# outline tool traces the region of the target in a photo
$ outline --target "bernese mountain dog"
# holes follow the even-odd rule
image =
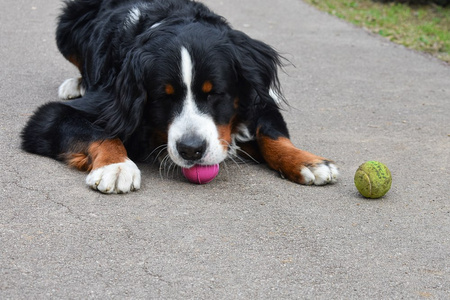
[[[26,151],[64,161],[70,166],[89,173],[86,180],[87,186],[104,193],[125,193],[140,189],[141,173],[134,161],[149,161],[153,157],[161,156],[186,169],[196,165],[212,165],[220,163],[230,156],[242,153],[262,162],[294,182],[307,185],[323,185],[337,181],[338,171],[334,162],[296,148],[290,140],[287,127],[280,112],[280,104],[284,99],[281,94],[277,70],[283,60],[273,48],[231,27],[224,18],[214,13],[203,4],[187,0],[67,0],[58,21],[56,33],[57,46],[64,57],[79,69],[82,77],[65,80],[58,89],[59,98],[74,100],[62,102],[51,102],[39,107],[22,131],[22,148]]]

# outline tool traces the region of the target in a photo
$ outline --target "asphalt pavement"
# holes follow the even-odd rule
[[[289,182],[263,165],[226,161],[215,181],[201,186],[188,183],[178,170],[159,170],[158,166],[140,165],[143,177],[141,191],[123,195],[104,195],[89,189],[84,182],[86,175],[51,159],[25,153],[20,148],[19,134],[30,115],[39,105],[57,99],[57,87],[67,78],[77,76],[77,71],[57,51],[54,40],[55,23],[62,2],[54,0],[4,0],[0,14],[0,167],[0,299],[450,299],[450,66],[432,57],[404,48],[317,10],[299,0],[210,0],[204,1],[237,28],[272,45],[290,61],[281,75],[285,95],[290,104],[284,111],[294,143],[301,148],[336,161],[342,174],[337,184],[321,187],[303,186]],[[379,160],[390,168],[393,178],[392,188],[386,196],[377,200],[366,200],[359,195],[353,184],[353,175],[359,165],[367,160]]]

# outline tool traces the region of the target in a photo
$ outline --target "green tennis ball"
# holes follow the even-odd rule
[[[354,181],[356,187],[360,193],[362,195],[367,198],[379,198],[385,195],[389,190],[391,186],[392,181],[391,174],[388,168],[383,164],[379,162],[375,161],[369,161],[361,165],[360,165],[355,174]]]

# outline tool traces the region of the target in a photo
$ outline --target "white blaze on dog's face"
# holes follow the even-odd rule
[[[195,96],[193,92],[193,85],[195,73],[192,58],[187,49],[183,47],[181,49],[181,60],[180,64],[182,81],[186,92],[182,105],[181,112],[175,116],[169,127],[168,136],[168,152],[172,160],[178,165],[186,168],[191,167],[195,164],[208,165],[217,164],[223,161],[227,157],[228,147],[221,142],[221,138],[217,127],[212,117],[200,111],[196,103]]]

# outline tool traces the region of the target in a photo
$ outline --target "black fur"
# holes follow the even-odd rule
[[[78,150],[73,146],[101,139],[119,137],[124,143],[131,159],[145,159],[153,149],[163,142],[152,137],[161,133],[167,133],[168,127],[175,115],[180,112],[184,91],[178,76],[179,72],[180,48],[185,47],[193,57],[196,67],[197,81],[214,80],[214,91],[207,95],[198,90],[194,90],[198,107],[204,113],[212,116],[216,124],[240,123],[244,123],[255,136],[257,130],[271,138],[288,137],[288,131],[279,110],[278,105],[269,94],[270,87],[281,95],[277,73],[277,69],[280,65],[280,57],[276,51],[264,43],[253,39],[241,32],[231,28],[223,18],[215,14],[202,4],[186,0],[77,0],[67,1],[59,20],[56,36],[57,45],[61,53],[79,68],[86,94],[78,99],[66,102],[55,102],[44,105],[37,110],[22,132],[22,146],[24,150],[58,159],[63,158],[66,154]],[[139,5],[141,13],[137,22],[126,21],[130,11],[135,5]],[[169,96],[163,88],[168,83],[174,86],[175,93]],[[237,108],[234,100],[238,98],[239,102]],[[160,22],[159,27],[151,27]]]

